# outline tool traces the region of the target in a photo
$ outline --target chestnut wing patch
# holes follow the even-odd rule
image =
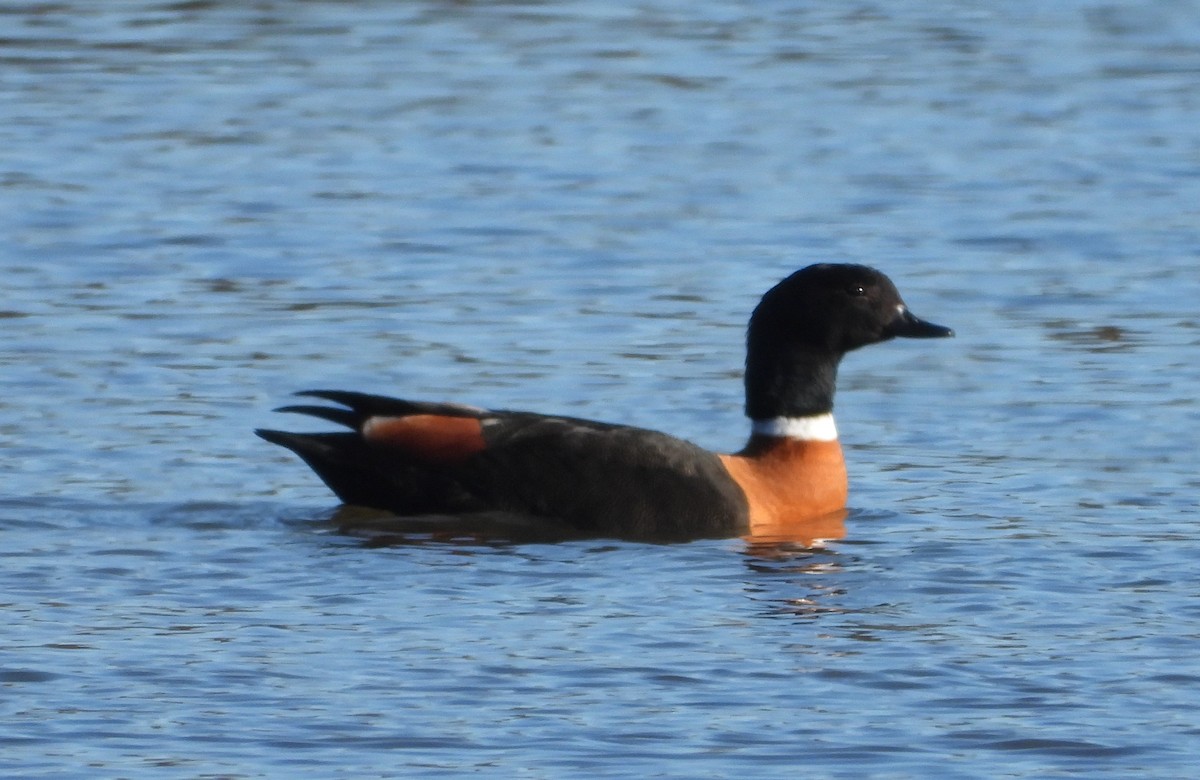
[[[367,442],[399,451],[417,460],[432,463],[458,463],[484,450],[486,446],[480,420],[472,417],[460,417],[430,414],[417,414],[395,417],[380,416],[368,418],[362,426],[362,435]]]

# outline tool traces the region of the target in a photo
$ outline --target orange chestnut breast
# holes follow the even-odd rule
[[[848,493],[847,474],[839,441],[815,441],[776,437],[753,436],[744,451],[736,454],[719,456],[726,469],[743,490],[749,505],[750,532],[756,534],[845,508]]]

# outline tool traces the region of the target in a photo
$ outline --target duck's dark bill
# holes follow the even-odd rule
[[[891,332],[896,337],[922,338],[951,337],[955,334],[952,329],[920,319],[905,308],[902,314],[892,323]]]

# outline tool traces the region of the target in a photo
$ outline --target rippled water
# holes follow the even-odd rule
[[[1200,758],[1197,563],[1200,301],[1200,10],[1195,3],[810,4],[312,2],[10,3],[0,8],[0,268],[3,274],[0,422],[0,774],[16,777],[1164,777],[1188,776]],[[872,262],[891,274],[916,312],[957,329],[955,341],[887,344],[852,355],[843,366],[837,414],[851,469],[851,513],[823,546],[748,544],[740,539],[657,546],[600,540],[544,545],[411,541],[383,546],[334,532],[332,497],[301,464],[250,435],[294,389],[331,386],[575,414],[666,429],[718,450],[741,445],[740,370],[744,320],[760,293],[786,273],[815,259]]]

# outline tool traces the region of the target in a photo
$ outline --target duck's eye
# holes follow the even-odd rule
[[[848,294],[853,297],[865,297],[867,294],[866,288],[861,285],[852,285],[847,288]]]

